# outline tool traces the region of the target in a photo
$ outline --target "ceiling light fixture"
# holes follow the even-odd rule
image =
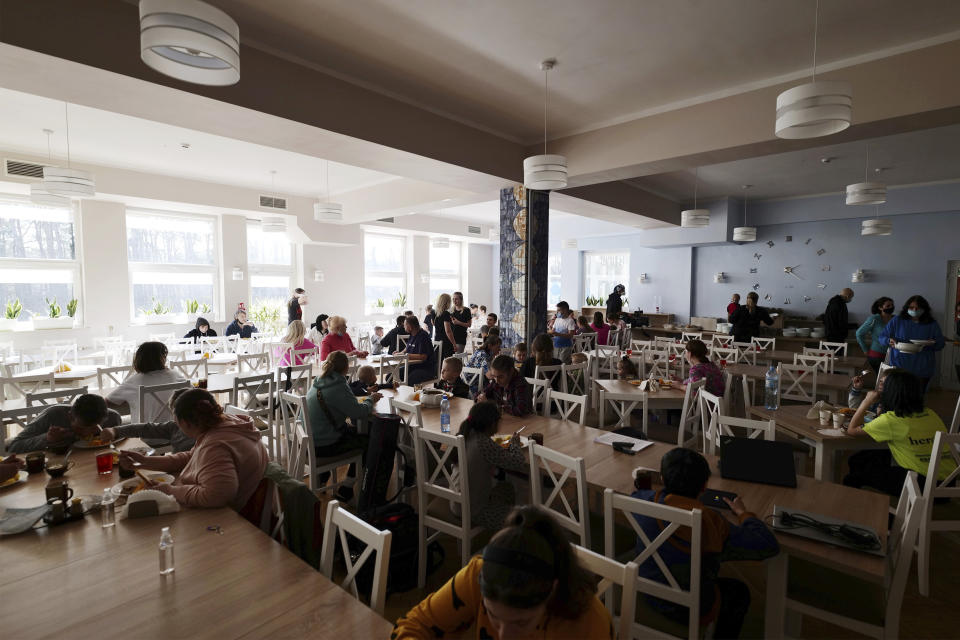
[[[891,235],[893,230],[892,221],[888,219],[879,218],[879,207],[875,205],[875,218],[864,220],[861,225],[861,236],[868,236],[879,235],[886,236]]]
[[[444,249],[449,248],[450,242],[448,238],[444,237],[436,237],[431,239],[431,247],[439,249]]]
[[[885,203],[887,190],[884,183],[868,181],[867,177],[869,173],[869,142],[866,149],[866,154],[864,178],[864,182],[847,185],[846,190],[846,205],[867,205],[871,204],[876,205]]]
[[[47,166],[43,168],[43,187],[49,194],[72,198],[86,198],[95,196],[95,188],[93,174],[89,172],[71,168],[71,162],[68,103],[65,102],[65,119],[67,154],[67,168]]]
[[[852,115],[852,88],[850,83],[842,81],[816,81],[816,61],[819,14],[819,0],[816,2],[813,56],[812,82],[794,87],[783,92],[777,96],[775,133],[777,137],[787,139],[805,139],[830,135],[844,130],[850,126]]]
[[[342,222],[343,218],[343,204],[330,202],[329,175],[329,159],[325,163],[325,200],[314,204],[314,219],[318,222]]]
[[[261,222],[261,228],[264,233],[286,233],[287,229],[287,223],[284,217],[265,217]],[[275,180],[276,170],[271,170],[271,195],[276,199]]]
[[[30,184],[30,199],[32,203],[46,206],[65,207],[70,207],[71,200],[67,197],[50,193],[46,188],[42,181],[36,182]],[[52,164],[52,154],[50,137],[54,132],[49,129],[42,129],[47,136],[48,154],[48,164]]]
[[[139,0],[141,60],[156,71],[173,78],[196,84],[212,86],[224,86],[236,84],[240,78],[239,28],[236,22],[221,10],[199,0]]]
[[[757,232],[756,227],[752,227],[746,226],[747,222],[747,217],[746,213],[747,207],[747,200],[746,191],[753,186],[751,185],[742,185],[744,192],[743,200],[744,222],[744,226],[740,227],[735,227],[733,230],[733,242],[751,242],[756,241]]]
[[[682,210],[681,215],[681,228],[701,228],[709,226],[709,215],[710,213],[708,209],[697,209],[698,182],[698,168],[695,169],[694,209]]]
[[[523,162],[524,174],[524,188],[538,190],[549,190],[562,189],[567,186],[567,161],[565,155],[547,154],[547,123],[548,73],[557,63],[556,59],[551,58],[540,62],[540,68],[544,73],[544,154],[525,158]]]

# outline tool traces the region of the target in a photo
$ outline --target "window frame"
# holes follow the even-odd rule
[[[217,216],[205,214],[127,207],[124,216],[124,251],[126,255],[128,270],[129,313],[131,324],[144,323],[149,316],[138,315],[134,295],[134,274],[148,272],[175,273],[211,273],[213,286],[212,303],[214,307],[211,320],[215,322],[223,322],[225,315],[222,302],[223,298],[221,234]],[[213,245],[211,251],[213,264],[169,264],[150,262],[135,262],[130,259],[128,246],[129,240],[129,230],[128,221],[130,216],[151,216],[195,221],[200,220],[210,222]],[[171,315],[182,316],[185,312],[181,309],[173,308]],[[175,305],[181,301],[171,301]],[[171,324],[176,324],[176,320],[171,320]]]
[[[625,256],[625,262],[626,272],[620,282],[626,284],[629,280],[631,251],[624,249],[622,250],[612,250],[586,251],[582,252],[581,261],[581,278],[582,296],[585,301],[587,296],[593,295],[590,291],[588,285],[588,277],[587,262],[590,257],[603,256]],[[610,292],[606,291],[598,294],[604,301]]]
[[[255,263],[249,261],[249,228],[254,227],[259,227],[261,222],[248,219],[245,229],[245,254],[247,258],[247,269],[248,273],[247,290],[248,308],[252,309],[255,304],[253,293],[253,280],[255,276],[288,276],[288,294],[293,289],[298,257],[298,244],[290,240],[290,265]]]
[[[434,248],[430,237],[428,247],[428,295],[430,303],[434,303],[436,298],[433,294],[433,280],[435,277],[439,279],[451,279],[455,277],[457,281],[457,285],[448,291],[443,291],[451,294],[455,291],[464,291],[465,277],[464,259],[466,243],[461,241],[449,240],[451,249],[455,243],[457,246],[456,275],[454,276],[449,274],[435,273],[432,256]]]
[[[558,250],[549,252],[548,253],[547,278],[547,308],[555,308],[557,303],[563,300],[562,285],[562,252]],[[560,291],[555,301],[551,296],[551,288],[555,280]],[[555,260],[558,262],[559,272],[555,274],[550,272],[551,262]]]
[[[407,297],[407,306],[410,307],[410,299],[408,279],[409,263],[409,238],[405,235],[371,231],[364,231],[361,257],[363,272],[363,306],[366,316],[377,315],[376,307],[373,306],[373,302],[366,299],[366,290],[369,277],[399,277],[402,287],[400,292]],[[401,263],[401,271],[397,272],[389,271],[371,271],[368,267],[366,260],[366,251],[367,243],[370,237],[377,237],[386,238],[400,243],[402,248]],[[390,314],[394,309],[385,305],[383,313]],[[390,300],[385,300],[385,304],[390,303]]]

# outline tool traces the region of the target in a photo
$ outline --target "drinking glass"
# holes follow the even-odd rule
[[[111,474],[113,467],[113,451],[107,451],[96,456],[95,461],[96,459],[97,472],[102,475]]]

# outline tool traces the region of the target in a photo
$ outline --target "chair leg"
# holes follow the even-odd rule
[[[929,594],[929,560],[930,552],[929,548],[930,538],[930,533],[928,529],[927,531],[921,531],[919,535],[917,551],[918,587],[920,594],[926,598]]]
[[[418,587],[421,589],[425,588],[427,555],[426,551],[427,545],[426,546],[427,531],[421,513],[418,541]]]

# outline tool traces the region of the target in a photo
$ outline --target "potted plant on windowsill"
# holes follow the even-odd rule
[[[33,329],[68,329],[73,327],[74,320],[71,315],[61,316],[62,309],[55,296],[52,300],[45,298],[47,305],[48,314],[47,317],[40,317],[34,314],[33,321]],[[72,299],[68,305],[68,312],[71,304],[75,313],[76,307],[76,301]]]
[[[5,306],[5,313],[3,318],[0,318],[0,331],[11,331],[15,328],[22,310],[22,306],[18,298],[15,298],[12,302],[8,301]]]
[[[169,305],[162,301],[159,301],[155,298],[151,298],[152,306],[149,308],[141,308],[140,311],[142,315],[144,324],[166,324],[174,322],[176,316],[172,313]]]
[[[397,295],[392,299],[392,303],[394,307],[394,314],[399,315],[403,313],[405,309],[407,302],[407,295],[399,291]]]

